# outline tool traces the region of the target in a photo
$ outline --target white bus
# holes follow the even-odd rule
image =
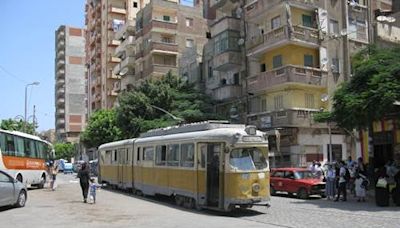
[[[42,189],[47,179],[46,164],[46,160],[52,157],[53,153],[52,144],[36,136],[16,131],[9,131],[0,129],[0,170],[4,171],[29,187],[32,186],[37,186]]]

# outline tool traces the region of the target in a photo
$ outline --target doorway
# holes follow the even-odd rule
[[[207,157],[206,155],[207,163],[207,186],[206,193],[207,205],[210,206],[216,207],[219,205],[220,183],[220,160],[221,144],[215,143],[211,143],[207,145]]]

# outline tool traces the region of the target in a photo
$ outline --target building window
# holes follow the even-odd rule
[[[274,97],[274,104],[275,110],[278,110],[283,108],[283,95],[278,95]]]
[[[273,69],[277,68],[282,67],[283,63],[282,65],[282,55],[276,55],[278,56],[273,56]]]
[[[334,20],[331,19],[330,21],[330,25],[329,30],[331,34],[339,34],[339,28],[338,21]]]
[[[339,73],[339,59],[337,58],[332,58],[332,62],[331,69],[333,73]]]
[[[306,108],[313,108],[315,107],[314,100],[314,95],[312,94],[305,94],[305,104]]]
[[[278,17],[273,17],[275,18],[271,19],[271,29],[273,30],[280,27],[281,25],[281,23],[280,16],[276,16]]]
[[[191,18],[186,18],[186,27],[192,27],[193,25],[193,19]]]
[[[303,26],[309,27],[313,27],[312,22],[312,17],[309,15],[304,15],[303,13],[302,18]]]
[[[239,51],[240,49],[238,43],[239,38],[240,34],[237,32],[228,30],[228,31],[223,32],[214,37],[214,48],[215,54],[219,54],[224,52],[227,51]]]
[[[163,18],[164,21],[170,21],[170,16],[166,15],[164,15]]]
[[[239,73],[236,73],[233,75],[234,79],[234,85],[239,85],[240,81]]]
[[[135,8],[139,7],[138,6],[137,2],[133,2],[133,7]]]
[[[266,64],[264,63],[260,65],[260,72],[265,72],[266,70]]]
[[[263,112],[267,111],[267,101],[264,97],[262,100],[261,98],[261,111]]]
[[[161,41],[164,43],[173,43],[173,41],[172,37],[168,36],[163,36],[162,34],[161,39]]]
[[[313,67],[313,56],[311,55],[304,55],[304,66],[311,67]]]
[[[194,40],[192,39],[186,39],[186,47],[189,48],[193,47],[194,45]]]

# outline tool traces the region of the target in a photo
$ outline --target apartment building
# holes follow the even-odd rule
[[[87,27],[86,38],[86,50],[87,54],[86,58],[88,98],[87,107],[89,116],[97,110],[104,109],[112,109],[116,104],[117,96],[121,86],[121,73],[113,70],[121,63],[121,59],[115,55],[117,47],[121,44],[121,40],[116,38],[116,33],[120,31],[128,21],[134,20],[136,13],[149,1],[145,0],[87,0],[85,7],[85,23]]]
[[[206,21],[202,15],[203,4],[202,1],[196,1],[191,5],[183,4],[179,1],[175,0],[153,0],[137,13],[136,22],[136,45],[135,62],[136,64],[134,80],[135,84],[147,79],[158,79],[169,72],[178,76],[182,55],[188,49],[192,49],[193,54],[201,59],[203,47],[207,40],[206,35],[207,26]]]
[[[77,142],[79,139],[79,134],[83,129],[85,122],[85,105],[86,101],[85,82],[85,30],[80,28],[75,28],[63,25],[56,30],[55,35],[55,47],[56,51],[55,66],[55,79],[56,83],[55,88],[55,108],[56,112],[55,119],[55,132],[57,141],[70,142]]]
[[[211,38],[204,49],[204,69],[207,92],[219,101],[217,111],[234,121],[257,125],[260,129],[274,134],[278,132],[277,137],[271,137],[271,161],[277,165],[291,165],[302,166],[313,160],[328,160],[330,145],[332,145],[332,159],[337,160],[346,158],[352,151],[351,139],[342,132],[333,126],[328,127],[327,124],[317,123],[313,120],[313,115],[318,112],[331,109],[333,92],[341,82],[351,78],[350,55],[369,43],[369,33],[368,24],[369,14],[368,1],[337,1],[308,0],[259,0],[253,1],[223,0],[210,1],[211,8],[216,9],[216,17],[210,26]]]

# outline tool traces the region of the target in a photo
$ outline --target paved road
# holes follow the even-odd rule
[[[45,227],[171,227],[205,227],[209,228],[216,227],[307,227],[307,228],[320,226],[327,227],[400,227],[400,207],[379,208],[372,203],[358,203],[351,199],[350,202],[333,202],[319,199],[303,200],[286,197],[272,197],[272,208],[257,207],[250,210],[239,210],[229,215],[208,211],[202,211],[188,210],[177,207],[165,199],[143,198],[108,190],[99,190],[98,195],[98,201],[95,205],[82,203],[80,190],[78,182],[70,175],[65,176],[62,174],[58,176],[58,187],[56,191],[42,190],[32,190],[28,192],[29,198],[25,208],[0,208],[0,227],[22,227],[26,228]]]

